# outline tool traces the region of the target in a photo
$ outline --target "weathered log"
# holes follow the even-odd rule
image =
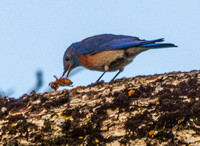
[[[77,145],[81,144],[86,145],[121,145],[125,144],[136,145],[143,145],[190,144],[200,144],[200,71],[192,71],[190,72],[176,72],[150,76],[140,76],[133,78],[124,78],[108,83],[101,83],[97,85],[90,85],[87,87],[79,87],[69,90],[56,91],[39,94],[33,92],[28,95],[24,95],[18,99],[4,97],[0,99],[0,145],[15,145],[19,144],[23,145]]]

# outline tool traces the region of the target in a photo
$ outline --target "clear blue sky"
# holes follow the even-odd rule
[[[54,80],[53,74],[60,77],[63,72],[63,55],[67,47],[72,43],[93,35],[105,33],[121,34],[128,35],[137,36],[143,39],[150,39],[165,38],[166,42],[170,42],[180,46],[177,48],[173,48],[158,50],[152,50],[142,53],[136,57],[134,61],[125,68],[124,72],[119,75],[118,78],[125,77],[133,77],[139,75],[145,75],[177,71],[187,71],[200,69],[200,48],[199,44],[200,40],[200,12],[199,8],[200,4],[200,0],[187,0],[183,1],[177,0],[169,0],[165,1],[157,0],[75,0],[1,0],[0,3],[0,85],[0,89],[6,93],[10,90],[15,90],[11,96],[16,98],[30,91],[36,82],[35,72],[40,68],[44,74],[44,85],[40,92],[44,92],[48,87],[48,83]],[[87,85],[96,81],[101,74],[101,72],[84,69],[70,78],[74,82],[74,86],[83,85]],[[115,72],[105,74],[103,80],[108,81],[113,77]]]

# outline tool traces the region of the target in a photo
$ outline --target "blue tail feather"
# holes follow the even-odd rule
[[[169,43],[152,43],[150,44],[146,44],[141,46],[141,47],[151,49],[156,48],[154,49],[159,48],[163,48],[174,47],[178,47],[176,45]]]

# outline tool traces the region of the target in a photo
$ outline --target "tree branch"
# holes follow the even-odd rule
[[[179,72],[168,73],[160,75],[146,76],[140,76],[133,78],[124,78],[108,83],[102,83],[98,85],[93,85],[86,87],[79,87],[69,90],[56,91],[39,94],[33,92],[29,95],[24,95],[19,99],[5,98],[0,98],[0,145],[4,144],[45,145],[61,145],[67,144],[71,145],[84,144],[94,145],[98,144],[107,145],[118,145],[122,144],[139,145],[145,145],[149,144],[154,145],[158,144],[162,145],[169,144],[196,144],[200,142],[200,71],[192,71],[183,73]]]

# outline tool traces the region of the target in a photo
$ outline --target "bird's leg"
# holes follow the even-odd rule
[[[99,81],[103,76],[106,72],[102,72],[104,73],[100,76],[96,82],[97,84]]]
[[[116,75],[115,75],[111,81],[114,81],[117,76],[124,70],[122,69],[120,69]]]
[[[96,82],[97,84],[106,72],[107,71],[109,70],[109,66],[107,65],[104,66],[104,71],[102,75],[100,76]]]

